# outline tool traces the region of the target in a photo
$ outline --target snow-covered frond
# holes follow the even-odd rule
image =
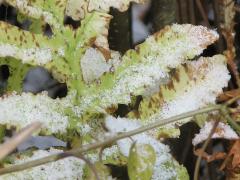
[[[62,133],[66,132],[68,127],[69,127],[70,119],[66,112],[67,108],[72,106],[70,101],[71,100],[67,98],[63,100],[57,99],[54,100],[47,96],[47,93],[37,94],[39,95],[34,95],[30,93],[26,93],[18,94],[13,93],[0,98],[0,124],[4,124],[17,127],[17,129],[22,128],[31,123],[35,121],[38,121],[42,123],[42,131],[46,131],[47,134],[58,133]]]
[[[13,57],[17,59],[19,59],[24,63],[36,65],[44,65],[49,62],[53,60],[54,56],[58,56],[58,54],[54,52],[57,51],[62,47],[53,44],[53,42],[48,40],[49,39],[40,34],[33,34],[27,31],[21,30],[17,27],[4,22],[0,22],[0,57]]]
[[[164,118],[168,118],[186,112],[199,109],[209,104],[214,104],[217,96],[222,92],[222,88],[227,86],[230,76],[226,66],[225,57],[221,55],[214,55],[216,56],[204,58],[202,56],[199,60],[190,62],[177,68],[172,74],[172,78],[170,82],[166,85],[161,85],[159,93],[156,93],[150,98],[145,99],[140,105],[139,113],[141,118],[144,123],[148,123],[154,121]],[[160,132],[172,136],[177,136],[179,132],[178,131],[178,127],[175,132],[173,128],[177,125],[181,125],[182,120],[177,123],[175,123],[162,128]]]
[[[174,68],[203,52],[206,47],[216,41],[218,37],[217,33],[202,26],[195,26],[187,24],[183,25],[176,25],[169,26],[148,38],[145,42],[137,46],[135,50],[130,50],[123,56],[120,64],[115,68],[111,68],[112,71],[103,75],[96,85],[92,86],[93,91],[87,90],[86,95],[81,98],[83,110],[90,105],[88,104],[94,104],[95,107],[91,107],[91,108],[101,107],[102,109],[107,108],[120,103],[125,105],[131,101],[131,96],[141,95],[156,85],[154,84],[166,84],[169,78],[169,73],[171,68]],[[85,101],[87,105],[83,105]]]

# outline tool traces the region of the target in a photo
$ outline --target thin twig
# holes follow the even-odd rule
[[[234,9],[239,13],[240,13],[240,6],[239,5],[235,5]]]
[[[240,95],[238,95],[234,97],[226,102],[224,103],[228,106],[232,104],[238,100],[240,99]]]
[[[237,133],[239,136],[240,134],[240,127],[238,123],[232,119],[232,117],[228,114],[226,115],[225,116],[225,117],[227,121],[230,125]]]
[[[202,149],[201,147],[201,151],[202,153],[205,152],[206,149],[210,141],[212,136],[214,133],[216,128],[217,128],[219,121],[215,121],[215,122],[211,130],[210,134],[209,134],[207,139],[204,143]],[[198,180],[198,176],[199,174],[200,164],[202,159],[202,155],[203,154],[200,154],[197,159],[194,172],[194,180]]]
[[[96,180],[100,180],[100,178],[97,172],[97,170],[95,166],[90,162],[92,161],[90,161],[82,155],[80,153],[79,155],[75,155],[75,157],[82,159],[89,167],[93,173],[96,179]]]
[[[232,99],[233,98],[237,96],[240,96],[240,89],[238,88],[239,89],[234,89],[227,91],[224,92],[218,96],[217,101],[220,102],[225,102]]]
[[[0,160],[2,159],[13,151],[17,146],[23,142],[34,132],[41,127],[41,123],[39,122],[34,122],[24,128],[18,133],[15,135],[10,139],[4,143],[5,144],[0,145]]]
[[[34,167],[51,162],[59,160],[66,157],[73,156],[76,154],[82,154],[87,152],[88,151],[100,148],[106,146],[115,142],[118,140],[130,137],[155,128],[168,124],[173,123],[181,119],[194,116],[195,115],[209,112],[219,110],[221,109],[221,105],[213,105],[208,107],[201,109],[181,114],[170,118],[159,120],[155,122],[145,126],[143,126],[134,130],[128,132],[120,133],[112,137],[106,138],[106,140],[97,142],[82,146],[81,148],[72,149],[72,150],[61,153],[55,154],[38,159],[32,161],[17,165],[12,165],[12,166],[0,169],[0,175],[8,173],[10,173],[23,170]]]
[[[230,125],[237,133],[239,136],[240,134],[240,126],[237,122],[233,120],[231,116],[230,117],[228,109],[224,108],[220,111],[223,113],[224,117]]]
[[[189,11],[190,23],[194,25],[196,24],[196,19],[194,5],[194,0],[188,0],[189,6]]]
[[[211,3],[213,3],[214,19],[214,23],[217,28],[219,35],[219,39],[217,43],[218,52],[223,52],[224,48],[223,36],[222,35],[220,30],[221,30],[220,14],[219,5],[219,0],[213,0],[213,2]]]
[[[206,26],[209,27],[210,27],[210,23],[209,23],[207,15],[204,9],[200,0],[196,0],[196,3],[202,17],[204,21]]]

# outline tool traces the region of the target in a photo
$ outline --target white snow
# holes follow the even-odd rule
[[[19,172],[8,174],[1,176],[0,175],[0,179],[9,180],[36,180],[34,179],[43,180],[55,180],[66,179],[76,180],[80,178],[82,178],[83,172],[83,168],[85,164],[86,163],[78,158],[73,157],[69,157],[58,161],[39,166]],[[31,158],[25,155],[21,155],[21,156],[14,159],[14,164],[19,164],[44,157],[49,155],[59,153],[63,150],[59,150],[52,148],[48,151],[44,150],[39,150],[35,151]]]
[[[239,137],[233,129],[228,125],[220,121],[212,137],[212,139],[220,138],[232,140],[239,139]],[[206,122],[202,129],[201,127],[200,133],[195,135],[194,139],[192,141],[193,145],[195,146],[200,143],[206,140],[208,137],[212,129],[215,122],[213,121],[208,121],[210,122]]]
[[[107,63],[102,53],[98,50],[93,48],[88,48],[90,49],[87,49],[84,55],[81,59],[81,67],[84,81],[88,83],[90,83],[100,78],[104,72],[109,72],[111,67],[111,65],[107,64]]]
[[[24,63],[33,63],[37,65],[42,65],[46,64],[52,60],[52,50],[49,48],[18,48],[17,46],[8,44],[0,44],[0,56],[3,57],[14,57],[19,59]]]
[[[52,100],[51,98],[47,96],[47,93],[37,94],[39,95],[34,95],[30,93],[24,93],[20,95],[14,94],[4,96],[0,98],[0,123],[3,124],[13,125],[19,128],[21,128],[35,121],[39,121],[43,123],[43,129],[45,129],[49,132],[53,133],[62,132],[62,133],[66,132],[68,125],[68,117],[64,113],[64,108],[70,105],[66,102],[59,99]]]

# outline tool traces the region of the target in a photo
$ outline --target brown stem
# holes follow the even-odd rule
[[[188,0],[189,6],[189,13],[190,23],[194,25],[196,24],[196,19],[194,5],[194,0]]]
[[[196,0],[196,3],[202,17],[206,26],[210,28],[210,24],[208,20],[208,18],[205,11],[204,10],[204,9],[200,0]]]
[[[215,122],[209,135],[208,136],[207,140],[205,141],[202,148],[201,147],[201,152],[202,152],[198,157],[196,163],[194,173],[194,180],[198,180],[199,171],[200,167],[200,165],[202,158],[202,153],[205,152],[206,149],[211,139],[211,138],[213,135],[218,125],[219,121],[215,121]]]

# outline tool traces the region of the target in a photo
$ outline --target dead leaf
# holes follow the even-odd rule
[[[239,168],[240,168],[240,138],[238,141],[237,139],[231,148],[227,156],[222,164],[220,168],[220,170],[222,170],[226,168],[229,170],[234,171],[234,169]]]
[[[233,156],[232,163],[232,168],[235,168],[240,166],[240,140],[237,140],[232,147],[228,155],[229,156]]]
[[[207,162],[211,162],[215,160],[225,159],[224,158],[226,157],[226,153],[222,152],[216,152],[211,155],[207,154],[209,153],[204,152],[203,153],[201,148],[199,149],[194,150],[194,154],[197,156],[203,156],[201,157],[207,161]]]

